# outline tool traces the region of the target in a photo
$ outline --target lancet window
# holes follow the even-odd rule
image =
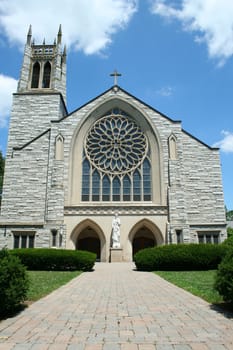
[[[45,88],[49,88],[50,86],[51,69],[51,65],[50,62],[47,61],[44,66],[43,79],[42,87]]]
[[[39,62],[35,62],[33,66],[32,77],[31,84],[31,88],[38,88],[39,86],[40,70],[40,66]]]

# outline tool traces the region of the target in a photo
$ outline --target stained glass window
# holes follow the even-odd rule
[[[82,201],[151,201],[151,168],[149,148],[146,136],[137,124],[124,112],[115,107],[95,122],[89,130],[84,141],[82,172]]]

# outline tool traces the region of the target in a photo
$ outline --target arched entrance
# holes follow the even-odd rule
[[[164,244],[164,239],[160,229],[155,223],[150,220],[146,218],[144,218],[136,223],[132,228],[129,234],[129,237],[128,242],[129,246],[128,246],[130,254],[129,259],[130,257],[133,261],[134,254],[143,249],[160,245]]]
[[[133,256],[140,250],[147,248],[156,246],[157,244],[156,240],[153,233],[146,227],[141,227],[136,233],[134,236],[132,244],[133,254]]]
[[[93,228],[92,228],[88,226],[82,231],[80,233],[77,239],[76,244],[76,249],[80,250],[84,250],[95,253],[97,257],[97,261],[100,261],[101,257],[101,244],[100,239],[98,235]]]

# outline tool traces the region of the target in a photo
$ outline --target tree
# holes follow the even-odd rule
[[[233,210],[228,211],[227,209],[226,213],[226,217],[227,221],[233,221]]]
[[[5,164],[5,160],[3,156],[1,150],[0,152],[0,204],[1,206],[2,190],[3,184],[4,168]]]

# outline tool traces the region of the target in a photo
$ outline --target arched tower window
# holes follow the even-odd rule
[[[49,88],[50,86],[51,70],[51,66],[50,62],[47,61],[44,66],[43,79],[42,87],[45,88]]]
[[[33,66],[32,74],[31,87],[32,88],[38,88],[39,86],[40,70],[40,66],[39,62],[35,62]]]
[[[151,201],[152,197],[151,180],[151,162],[148,142],[146,136],[137,124],[124,112],[115,107],[114,109],[109,111],[102,117],[96,121],[89,130],[84,140],[82,171],[82,201],[112,201],[116,202],[125,201]]]

